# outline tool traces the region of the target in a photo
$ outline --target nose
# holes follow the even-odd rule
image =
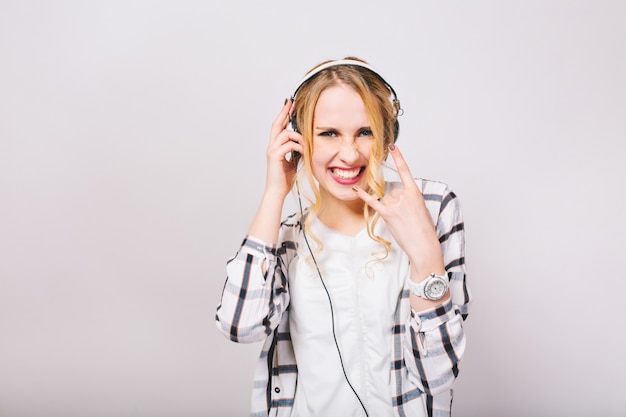
[[[350,165],[358,159],[359,154],[358,150],[357,145],[354,139],[346,139],[341,142],[341,148],[339,151],[339,156],[342,161],[347,164]]]

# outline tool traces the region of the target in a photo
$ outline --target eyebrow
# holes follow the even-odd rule
[[[313,128],[316,130],[339,130],[338,128],[334,127],[329,127],[317,126]],[[371,130],[371,127],[368,125],[364,126],[362,126],[356,129],[357,131],[366,130]]]

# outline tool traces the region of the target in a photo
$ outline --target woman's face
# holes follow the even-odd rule
[[[366,189],[365,173],[374,141],[364,103],[356,90],[344,84],[340,84],[326,89],[321,93],[316,106],[313,121],[313,144],[312,165],[313,173],[319,183],[323,203],[329,203],[329,199],[338,202],[352,202],[358,198],[352,188],[355,185]]]

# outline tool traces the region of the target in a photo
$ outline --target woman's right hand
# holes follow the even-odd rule
[[[284,199],[292,188],[297,166],[297,160],[293,158],[287,159],[288,154],[295,151],[301,154],[304,152],[302,136],[298,133],[288,129],[287,128],[291,118],[293,103],[291,99],[288,99],[281,110],[271,127],[270,138],[266,153],[267,163],[266,186],[265,193],[279,196]]]

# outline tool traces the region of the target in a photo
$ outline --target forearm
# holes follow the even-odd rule
[[[433,273],[437,275],[446,275],[442,252],[434,227],[430,227],[425,230],[420,232],[424,234],[421,242],[429,242],[425,245],[418,252],[410,257],[410,280],[418,284],[426,279]],[[446,302],[450,296],[449,289],[440,300],[430,300],[411,294],[410,299],[412,309],[417,312],[429,309]]]
[[[416,282],[422,281],[431,273],[445,275],[450,279],[448,292],[439,301],[428,301],[412,295],[410,300],[412,309],[405,341],[405,356],[407,365],[416,385],[433,396],[450,389],[457,375],[459,363],[464,355],[466,342],[463,325],[471,298],[465,277],[464,224],[458,201],[455,195],[441,184],[427,182],[424,190],[426,206],[431,214],[434,228],[418,227],[414,228],[414,236],[421,237],[422,246],[418,248],[409,246],[410,253],[407,253],[411,262],[410,279]]]
[[[266,191],[263,196],[256,214],[248,231],[248,236],[253,236],[259,239],[272,244],[277,244],[279,235],[280,225],[282,212],[285,196],[279,194]]]

